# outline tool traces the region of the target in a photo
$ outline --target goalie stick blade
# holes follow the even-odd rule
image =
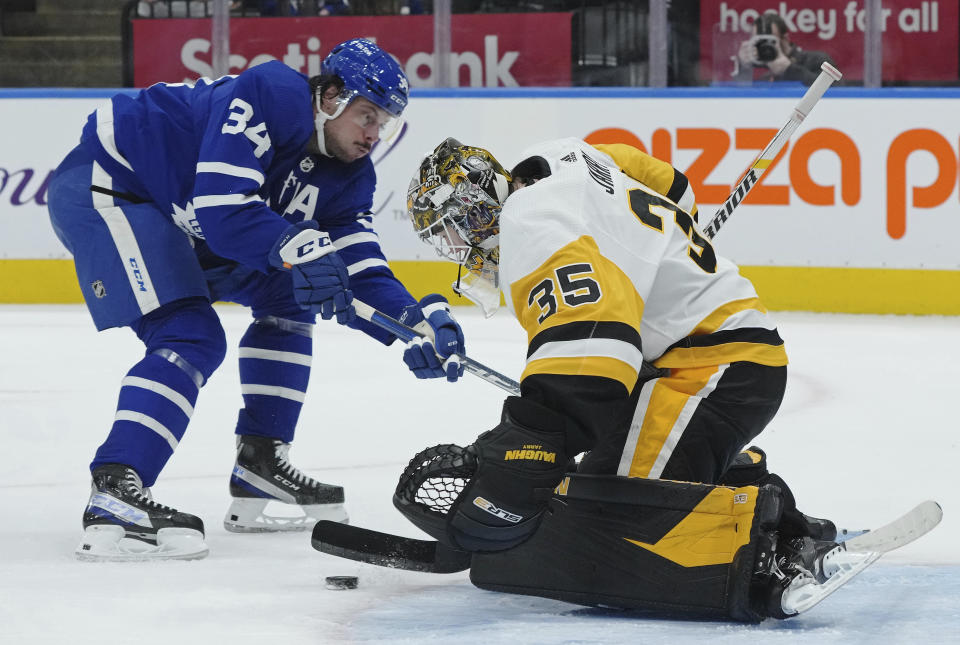
[[[390,568],[433,573],[453,573],[469,569],[471,562],[471,554],[456,550],[434,541],[403,537],[330,521],[320,521],[315,525],[312,535],[312,545],[318,551],[347,559]]]
[[[848,551],[885,553],[897,549],[910,543],[929,532],[939,524],[942,518],[942,510],[938,503],[931,501],[925,501],[900,517],[883,526],[847,540],[843,543]]]
[[[781,607],[786,615],[795,615],[807,611],[855,577],[884,554],[906,545],[929,532],[939,524],[942,518],[942,508],[934,501],[925,501],[890,523],[876,529],[865,531],[844,541],[837,547],[824,556],[822,563],[823,571],[834,571],[824,583],[818,584],[809,574],[796,578],[785,591],[781,599]]]

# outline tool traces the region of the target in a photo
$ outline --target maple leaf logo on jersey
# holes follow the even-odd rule
[[[559,160],[570,163],[574,163],[578,160],[575,152],[571,152],[566,155]]]
[[[299,166],[301,171],[305,173],[311,172],[315,166],[315,163],[312,157],[308,156],[301,160]]]

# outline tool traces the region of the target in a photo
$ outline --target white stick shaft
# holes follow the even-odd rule
[[[842,78],[842,74],[834,67],[825,62],[821,65],[821,72],[794,108],[790,117],[751,165],[741,180],[704,228],[703,233],[711,241],[736,208],[745,198],[749,191],[758,183],[760,178],[787,143],[793,134],[833,82]]]

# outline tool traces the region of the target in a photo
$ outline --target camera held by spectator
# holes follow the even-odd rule
[[[754,66],[765,67],[772,61],[776,60],[779,56],[783,55],[779,43],[779,39],[772,31],[772,26],[771,21],[761,19],[756,22],[756,33],[751,40],[752,44],[755,49],[755,57]]]
[[[827,53],[816,51],[805,51],[792,43],[786,22],[776,12],[768,11],[757,18],[754,23],[754,35],[741,43],[737,56],[733,57],[734,66],[733,76],[742,81],[753,80],[754,68],[764,68],[768,71],[767,80],[784,81],[800,81],[808,85],[813,82],[819,73],[821,62],[834,63]]]

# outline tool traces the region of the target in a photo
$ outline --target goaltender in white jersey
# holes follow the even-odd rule
[[[837,549],[834,523],[801,514],[785,481],[767,470],[764,452],[748,444],[775,416],[785,392],[787,359],[784,344],[752,285],[698,233],[696,204],[686,177],[670,165],[625,144],[593,146],[574,138],[535,145],[509,173],[488,151],[448,138],[423,160],[408,190],[408,213],[421,238],[468,271],[454,287],[492,312],[503,296],[529,338],[519,395],[506,399],[498,425],[464,448],[446,443],[416,454],[399,482],[393,503],[415,524],[446,545],[470,552],[514,554],[473,560],[472,581],[487,588],[616,606],[673,608],[707,613],[719,610],[742,621],[796,613],[795,607],[780,604],[784,590],[799,575],[824,583],[823,555]],[[462,485],[432,508],[420,491],[442,477],[457,477]]]
[[[580,469],[584,472],[717,483],[742,447],[761,431],[779,408],[785,383],[787,358],[783,343],[751,283],[698,232],[695,198],[684,175],[669,165],[625,144],[592,146],[573,137],[531,147],[510,174],[486,151],[447,140],[425,161],[410,197],[411,215],[421,236],[470,270],[459,289],[490,311],[499,300],[498,286],[528,336],[529,348],[521,383],[524,395],[576,421],[567,453],[589,452]],[[465,215],[458,217],[443,201],[461,206],[473,200]],[[662,370],[655,379],[641,369],[644,359]]]

